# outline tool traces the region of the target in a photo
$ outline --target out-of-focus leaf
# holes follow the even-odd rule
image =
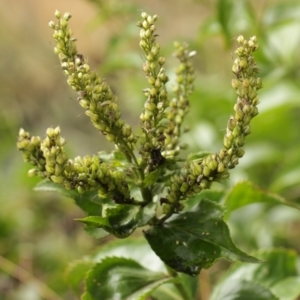
[[[299,185],[300,181],[300,165],[297,167],[292,169],[280,176],[275,179],[272,184],[271,188],[279,191],[285,188],[290,187],[295,185]]]
[[[237,263],[225,274],[224,278],[216,288],[213,294],[212,300],[221,299],[219,297],[223,296],[226,291],[228,291],[233,294],[237,285],[246,283],[257,284],[267,289],[271,289],[275,296],[279,296],[272,287],[281,286],[280,283],[288,278],[297,276],[297,255],[294,251],[282,249],[275,249],[277,250],[263,251],[256,252],[256,256],[265,261],[260,264],[253,265],[247,264]],[[248,298],[252,300],[257,298]]]
[[[97,191],[93,191],[85,192],[84,194],[80,194],[75,190],[65,190],[61,185],[57,184],[54,183],[48,180],[42,180],[33,190],[40,191],[56,192],[64,196],[74,199],[75,203],[84,211],[88,213],[90,215],[100,215],[102,211],[102,207],[101,203],[104,203],[108,201],[104,199],[100,199],[98,196]]]
[[[155,289],[162,284],[173,281],[174,279],[162,273],[156,273],[145,268],[135,261],[130,259],[113,257],[109,257],[98,263],[91,269],[86,278],[85,283],[85,293],[82,298],[84,300],[107,300],[116,299],[139,300],[144,300]]]
[[[250,281],[239,281],[237,282],[232,282],[225,286],[217,294],[215,293],[211,296],[210,300],[246,300],[244,299],[251,300],[280,300],[267,289],[261,286],[257,283]]]
[[[219,205],[211,201],[202,199],[196,208],[189,212],[185,212],[158,226],[154,226],[145,232],[145,236],[153,250],[167,265],[179,272],[194,276],[198,274],[202,268],[209,268],[217,259],[222,257],[231,260],[239,260],[252,263],[259,262],[256,258],[248,255],[237,248],[231,240],[229,230],[226,224],[223,220],[223,210]]]
[[[256,186],[252,183],[248,181],[243,181],[233,186],[233,187],[225,197],[223,202],[226,208],[226,212],[225,217],[228,218],[231,212],[239,208],[253,203],[257,203],[262,202],[262,203],[281,204],[290,206],[295,208],[300,209],[300,206],[294,203],[289,202],[284,199],[280,195],[266,191]]]
[[[233,6],[233,0],[219,0],[217,3],[217,12],[218,20],[222,28],[222,30],[225,36],[227,41],[230,40],[231,36],[230,28],[229,27],[230,19],[232,14]]]
[[[233,38],[237,34],[243,34],[249,30],[254,28],[256,18],[252,7],[248,1],[244,0],[234,1],[236,0],[219,0],[217,4],[217,19],[221,26],[227,45],[230,45]]]
[[[270,290],[281,300],[294,300],[299,298],[300,294],[300,276],[295,276],[291,277],[287,277],[279,282],[272,286]]]
[[[65,272],[65,276],[64,277],[66,282],[79,297],[82,294],[83,288],[81,285],[87,272],[91,269],[94,264],[94,262],[88,259],[81,259],[83,260],[79,260],[71,262],[68,266]]]
[[[265,13],[263,17],[263,22],[265,26],[272,27],[280,25],[284,25],[288,23],[299,23],[300,13],[300,7],[298,2],[294,1],[286,1],[284,2],[279,2],[269,7],[268,8]]]
[[[105,216],[89,216],[84,218],[76,219],[81,222],[82,222],[90,227],[98,228],[102,228],[106,231],[114,235],[119,238],[124,238],[132,234],[134,230],[138,227],[146,225],[149,220],[155,215],[156,205],[157,204],[151,203],[146,206],[142,208],[140,206],[132,205],[117,205],[113,207],[109,208],[105,210]]]

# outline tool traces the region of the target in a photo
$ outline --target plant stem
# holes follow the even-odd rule
[[[190,296],[187,292],[182,284],[182,282],[178,280],[179,281],[175,280],[174,284],[177,289],[179,293],[182,297],[182,299],[187,300],[192,300]],[[166,265],[165,264],[168,274],[173,277],[179,279],[178,277],[178,273],[177,272]]]

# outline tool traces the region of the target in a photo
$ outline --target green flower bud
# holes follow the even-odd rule
[[[238,35],[237,42],[242,45],[243,44],[245,40],[243,36],[241,34],[239,37]]]
[[[209,177],[211,172],[212,171],[208,168],[210,167],[204,166],[203,170],[203,174],[205,177]]]
[[[59,19],[61,18],[61,14],[57,9],[55,12],[55,16],[58,20]]]
[[[77,189],[77,190],[79,194],[83,194],[85,191],[85,190],[82,186],[78,186]]]
[[[54,134],[54,129],[52,128],[48,128],[46,132],[47,136],[50,138],[54,137],[55,133]],[[50,142],[49,145],[50,147]]]
[[[223,173],[225,169],[225,167],[223,163],[221,162],[219,162],[217,170],[219,173]]]
[[[215,160],[211,160],[213,161],[209,162],[208,166],[210,170],[214,171],[215,170],[216,170],[218,166],[218,162]]]
[[[152,112],[156,109],[156,107],[155,103],[151,102],[151,103],[147,101],[145,104],[145,108]]]
[[[238,148],[237,153],[237,157],[240,158],[244,156],[245,152],[243,148]]]
[[[33,177],[38,175],[38,170],[34,168],[32,170],[31,168],[28,172],[28,176],[30,177]]]
[[[189,189],[189,185],[185,182],[181,185],[180,190],[180,192],[184,193]]]
[[[64,177],[60,176],[57,176],[53,175],[49,178],[55,183],[60,184],[64,182]]]
[[[46,165],[45,167],[46,171],[50,174],[54,174],[55,170],[53,166]]]
[[[244,144],[245,139],[243,135],[241,135],[237,137],[235,141],[238,147],[239,146],[243,146]]]
[[[232,79],[231,84],[234,89],[237,89],[240,85],[240,81],[236,79]],[[234,73],[236,73],[235,71]]]
[[[246,59],[244,58],[242,58],[239,63],[239,67],[243,69],[247,67],[248,65],[248,63]]]
[[[237,121],[232,117],[230,117],[229,122],[228,120],[227,126],[229,130],[233,131],[234,129],[237,125]]]
[[[210,185],[208,180],[204,178],[203,178],[200,183],[199,185],[202,190],[205,189],[209,188],[209,184]]]

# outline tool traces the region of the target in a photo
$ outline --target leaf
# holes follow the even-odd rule
[[[201,161],[203,158],[211,154],[211,152],[205,151],[200,151],[196,153],[193,153],[189,154],[188,159],[187,157],[187,161],[197,160]]]
[[[230,21],[233,10],[233,1],[231,0],[219,0],[217,3],[217,14],[218,20],[220,24],[226,39],[226,41],[230,40],[231,36],[231,34],[229,26]]]
[[[94,215],[101,214],[102,210],[102,203],[106,203],[108,201],[105,199],[100,199],[98,196],[97,191],[93,191],[85,192],[84,194],[80,194],[75,190],[67,190],[63,188],[60,184],[56,184],[52,182],[49,180],[42,180],[34,189],[34,190],[39,191],[56,192],[64,196],[74,199],[77,206],[78,206],[84,211],[90,214]]]
[[[129,237],[129,238],[113,241],[108,244],[101,246],[90,259],[96,262],[98,262],[108,256],[119,256],[137,261],[144,267],[155,272],[161,272],[167,274],[166,266],[154,252],[147,241],[143,238]],[[160,286],[154,293],[154,298],[169,300],[187,300],[189,299],[184,299],[179,295],[177,289],[172,282]],[[179,274],[176,278],[176,282],[181,284],[186,291],[186,293],[191,299],[195,298],[197,287],[197,283],[198,279],[184,274]]]
[[[160,258],[168,265],[176,271],[185,273],[194,276],[198,274],[202,268],[209,268],[219,258],[223,257],[229,260],[239,260],[247,262],[260,262],[255,258],[250,256],[238,249],[231,240],[229,230],[226,224],[223,220],[223,211],[219,205],[209,200],[202,199],[196,208],[189,212],[185,212],[175,217],[169,221],[157,226],[152,227],[144,233],[151,247]]]
[[[101,228],[97,228],[90,226],[86,226],[85,225],[84,230],[86,233],[88,235],[94,238],[99,239],[104,237],[110,234],[110,233]]]
[[[160,169],[156,169],[156,170],[148,174],[145,178],[143,183],[144,187],[147,187],[153,185],[157,180],[161,174],[161,170]]]
[[[221,190],[205,189],[207,190],[203,190],[198,194],[192,198],[187,199],[185,202],[185,206],[184,211],[188,211],[190,210],[198,204],[201,200],[201,199],[205,199],[213,201],[217,203],[221,203],[222,199],[224,198],[225,192],[226,191]]]
[[[119,238],[124,238],[132,234],[135,229],[142,226],[146,225],[149,220],[155,215],[156,205],[153,203],[151,203],[146,206],[142,208],[142,207],[135,205],[127,205],[123,204],[114,206],[105,210],[105,216],[89,216],[84,218],[76,219],[77,220],[89,226],[87,227],[101,228]]]
[[[288,277],[280,281],[273,286],[272,286],[270,290],[281,300],[294,300],[299,298],[300,294],[300,276],[296,276],[298,277]]]
[[[164,263],[160,259],[152,250],[148,242],[142,237],[138,238],[134,237],[127,237],[129,238],[114,240],[107,244],[103,245],[96,250],[91,258],[94,261],[98,262],[108,256],[121,256],[125,258],[133,259],[139,262],[144,267],[156,272],[162,272],[166,273],[166,268]]]
[[[224,200],[224,204],[226,208],[225,220],[227,219],[231,212],[239,208],[250,204],[259,202],[277,204],[282,204],[290,206],[296,208],[300,209],[298,205],[287,201],[282,197],[280,195],[266,191],[256,186],[252,183],[248,181],[242,181],[244,182],[237,183],[229,192],[226,196]]]
[[[184,293],[180,294],[177,288],[174,284],[175,283],[170,283],[164,284],[158,287],[151,295],[154,299],[173,300],[192,300],[196,299],[196,294],[198,286],[198,278],[189,276],[182,273],[177,275],[176,280],[175,282],[181,285],[181,287],[184,291]]]
[[[225,290],[232,291],[235,289],[235,285],[242,282],[251,282],[259,285],[273,292],[273,294],[281,298],[280,294],[282,286],[281,282],[286,280],[286,278],[295,278],[297,275],[297,255],[294,251],[282,249],[274,249],[276,250],[260,251],[254,254],[265,262],[251,265],[247,264],[237,263],[231,267],[222,280],[215,289],[212,300],[221,299],[214,295],[223,295]],[[279,285],[279,294],[276,293],[276,287],[278,288]]]
[[[246,300],[244,299],[251,300],[279,300],[279,298],[275,297],[269,290],[263,287],[256,283],[249,281],[239,281],[237,282],[231,282],[227,285],[223,286],[223,290],[220,290],[218,294],[213,294],[210,300]]]
[[[78,260],[73,262],[69,264],[65,272],[65,276],[64,277],[66,282],[79,297],[82,293],[82,286],[79,285],[83,282],[85,276],[89,269],[91,269],[94,264],[94,262],[88,259],[81,259],[83,260]]]
[[[162,273],[159,273],[148,270],[135,261],[130,259],[113,257],[109,257],[98,263],[91,269],[86,278],[85,283],[85,293],[82,298],[84,300],[109,300],[113,299],[140,300],[146,299],[147,296],[161,284],[173,281],[173,278],[171,278]]]

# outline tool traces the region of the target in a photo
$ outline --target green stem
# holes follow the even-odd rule
[[[182,297],[182,299],[187,300],[191,299],[190,295],[188,294],[183,285],[181,281],[177,280],[175,280],[174,284],[177,289],[179,293]],[[178,273],[169,267],[170,266],[165,265],[167,270],[168,274],[172,277],[179,279],[178,277]]]

